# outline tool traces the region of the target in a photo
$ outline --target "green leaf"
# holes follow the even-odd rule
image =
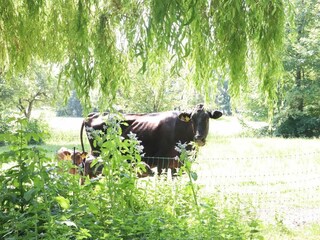
[[[61,207],[61,208],[66,209],[68,209],[70,207],[70,203],[69,199],[67,199],[61,196],[57,196],[55,199]]]
[[[198,176],[196,172],[190,172],[191,177],[195,182],[198,178]]]
[[[90,165],[91,169],[92,168],[98,163],[98,158],[95,158]]]
[[[88,207],[91,212],[95,214],[98,214],[99,213],[99,209],[96,203],[88,203]]]
[[[26,201],[30,201],[31,199],[34,195],[34,193],[37,191],[35,189],[31,189],[24,194],[24,198]]]

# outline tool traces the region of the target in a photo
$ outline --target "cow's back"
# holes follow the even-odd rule
[[[136,134],[138,139],[139,139],[144,147],[144,151],[146,156],[151,157],[175,157],[177,153],[175,149],[177,142],[191,142],[193,137],[192,132],[192,128],[190,123],[182,122],[178,117],[178,112],[163,112],[159,113],[140,115],[135,115],[134,121],[130,123],[123,133],[124,138],[131,132]],[[128,119],[132,119],[133,117],[129,115]]]
[[[140,140],[143,147],[143,161],[152,168],[157,166],[160,173],[162,168],[169,168],[173,169],[179,167],[180,163],[173,159],[179,154],[175,149],[179,141],[183,143],[193,141],[193,133],[191,121],[187,122],[179,120],[179,112],[171,111],[173,112],[166,112],[147,114],[128,114],[124,115],[124,119],[121,125],[122,131],[122,135],[124,138],[128,138],[128,134],[132,133],[136,134],[138,140]],[[99,154],[100,150],[100,146],[94,146],[92,137],[88,131],[89,129],[105,131],[107,126],[103,119],[103,118],[93,115],[86,121],[85,125],[92,150]]]

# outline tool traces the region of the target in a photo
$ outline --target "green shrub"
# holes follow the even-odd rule
[[[305,137],[309,138],[314,137],[320,137],[320,119],[319,117],[311,116],[302,113],[300,114],[295,114],[289,115],[283,118],[279,119],[275,129],[275,135],[277,136],[290,137]]]
[[[43,144],[45,140],[49,135],[49,126],[45,123],[40,120],[34,119],[30,120],[24,119],[26,118],[18,119],[11,117],[7,117],[0,120],[0,145],[5,145],[11,143],[12,136],[19,135],[23,134],[23,140],[26,140],[29,145]]]
[[[48,124],[45,123],[40,120],[35,119],[31,119],[33,120],[30,120],[25,124],[24,129],[26,136],[30,136],[30,138],[28,140],[28,144],[30,145],[43,144],[45,140],[48,136],[49,128]]]
[[[10,132],[10,127],[11,129],[10,122],[8,119],[9,118],[0,118],[0,134],[5,134]],[[4,139],[0,141],[0,146],[4,146],[6,144],[6,140]]]

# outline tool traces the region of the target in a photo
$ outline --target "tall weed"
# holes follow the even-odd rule
[[[183,152],[181,159],[184,163],[183,169],[187,174],[182,174],[173,181],[164,176],[138,179],[137,174],[144,166],[141,162],[139,142],[133,135],[129,140],[124,140],[120,137],[121,131],[119,125],[115,122],[109,126],[107,133],[104,137],[107,141],[100,141],[103,151],[100,158],[103,164],[103,176],[95,179],[86,179],[84,185],[79,185],[80,175],[71,175],[61,169],[54,160],[48,159],[45,151],[40,148],[30,148],[27,144],[30,134],[21,130],[25,121],[18,121],[18,130],[10,138],[10,151],[1,154],[1,159],[8,157],[15,163],[10,169],[0,171],[0,235],[2,239],[261,239],[260,224],[253,214],[245,209],[241,209],[239,202],[235,200],[231,208],[218,200],[215,196],[210,196],[203,197],[198,194],[199,187],[195,182],[197,175],[192,169],[192,160],[187,160],[190,156],[188,152]]]

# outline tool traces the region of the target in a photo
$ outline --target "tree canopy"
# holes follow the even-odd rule
[[[52,103],[56,102],[54,100],[55,91],[58,91],[57,85],[57,79],[51,78],[51,74],[50,67],[42,66],[37,65],[32,63],[26,70],[24,75],[18,76],[13,79],[9,82],[4,79],[0,77],[0,94],[1,98],[0,109],[0,119],[4,113],[18,112],[28,119],[30,119],[32,110],[42,105],[48,104],[48,102]]]
[[[218,81],[217,75],[226,74],[230,76],[229,86],[231,93],[237,95],[240,90],[247,88],[248,64],[249,59],[253,62],[260,79],[260,88],[270,99],[274,98],[281,65],[280,52],[283,42],[286,8],[290,3],[286,0],[135,0],[2,0],[0,4],[0,75],[7,76],[22,74],[33,61],[55,64],[61,72],[61,84],[77,90],[78,95],[88,101],[90,89],[98,88],[104,98],[111,99],[115,97],[118,89],[130,83],[129,69],[128,65],[133,62],[138,63],[142,72],[148,69],[151,63],[167,61],[171,68],[170,74],[178,74],[182,68],[187,69],[190,77],[198,88],[206,91]]]

